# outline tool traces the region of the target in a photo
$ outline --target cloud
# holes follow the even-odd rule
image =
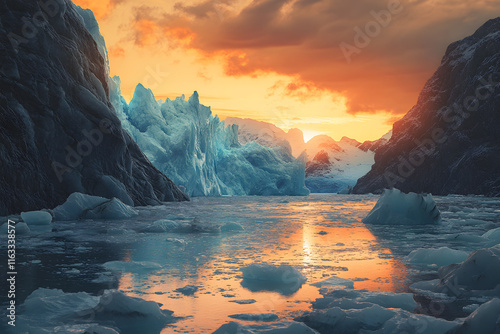
[[[124,57],[125,56],[125,52],[124,48],[123,48],[119,46],[113,46],[109,48],[109,55],[114,58]]]
[[[125,1],[126,0],[73,0],[73,3],[83,8],[90,8],[93,12],[97,19],[100,20],[107,17],[113,10],[115,6]]]
[[[256,0],[249,2],[233,2],[218,0],[207,0],[188,5],[177,3],[172,10],[160,11],[156,8],[142,6],[136,17],[133,27],[136,31],[136,44],[143,46],[155,43],[160,39],[167,39],[179,47],[196,50],[205,57],[223,60],[226,76],[257,76],[267,73],[283,74],[295,78],[293,82],[271,89],[284,95],[305,99],[325,91],[345,97],[349,113],[389,113],[402,116],[414,104],[425,82],[435,70],[448,44],[472,33],[496,12],[500,12],[500,2],[489,0],[471,2],[466,0],[402,0],[398,6],[398,0],[360,0],[356,1],[332,0]],[[342,42],[353,47],[359,52],[352,53],[349,62],[340,46]],[[391,7],[401,9],[391,13]]]

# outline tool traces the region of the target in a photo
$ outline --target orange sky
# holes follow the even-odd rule
[[[389,0],[200,0],[180,1],[150,0],[73,0],[77,5],[94,10],[110,54],[111,74],[121,76],[123,96],[129,101],[138,82],[152,89],[158,99],[192,94],[195,89],[199,92],[201,103],[212,107],[213,112],[223,119],[228,116],[245,117],[271,122],[284,129],[298,127],[304,131],[306,140],[317,134],[324,133],[336,139],[346,136],[362,141],[376,139],[391,129],[392,123],[406,113],[414,104],[423,85],[436,69],[449,43],[471,34],[487,20],[500,15],[500,2],[496,0],[411,0],[407,1]]]

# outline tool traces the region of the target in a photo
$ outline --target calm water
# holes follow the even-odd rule
[[[498,226],[499,201],[481,198],[457,197],[435,198],[445,220],[442,225],[429,227],[368,227],[361,222],[376,202],[378,196],[360,196],[319,194],[306,197],[239,197],[197,198],[185,203],[169,203],[165,206],[140,208],[139,218],[125,221],[86,221],[53,223],[52,228],[34,228],[29,236],[19,236],[19,277],[23,277],[19,284],[19,302],[38,287],[60,288],[67,292],[85,291],[98,294],[102,289],[117,288],[129,295],[162,303],[162,308],[174,311],[174,315],[184,317],[161,333],[188,332],[199,333],[212,331],[231,320],[228,315],[240,313],[277,313],[281,319],[291,319],[300,312],[310,308],[310,302],[319,297],[318,288],[309,284],[334,276],[354,280],[354,289],[361,289],[406,292],[410,283],[421,278],[424,273],[415,268],[406,268],[402,258],[415,248],[445,246],[471,251],[475,249],[473,244],[455,239],[456,234],[480,235],[490,228]],[[251,291],[241,285],[242,280],[240,268],[254,262],[265,262],[275,264],[287,263],[299,269],[308,280],[296,293],[289,295],[268,291]],[[189,223],[196,218],[202,224],[220,225],[230,222],[239,223],[245,230],[241,232],[203,233],[142,233],[141,228],[159,219],[167,219]],[[126,261],[132,264],[120,272],[105,276],[102,264],[109,261]],[[185,296],[173,290],[189,284],[200,288],[193,296]],[[254,298],[253,304],[238,304],[231,301]],[[181,239],[186,243],[168,242],[167,238]],[[466,222],[475,218],[476,224]],[[99,276],[104,277],[101,281],[94,281]]]

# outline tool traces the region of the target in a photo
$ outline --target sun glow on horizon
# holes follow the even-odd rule
[[[488,19],[493,11],[482,8],[480,2],[462,7],[464,17],[470,17],[466,12],[474,12],[474,18],[458,26],[446,0],[432,7],[432,15],[428,18],[429,6],[423,5],[405,10],[408,15],[403,21],[398,17],[348,64],[338,45],[343,41],[351,42],[353,37],[352,27],[365,23],[372,18],[369,11],[346,10],[346,6],[323,0],[309,3],[304,7],[290,3],[267,8],[267,0],[261,2],[239,1],[229,4],[216,3],[193,0],[186,3],[178,3],[152,0],[147,3],[124,0],[73,0],[75,4],[91,9],[95,13],[109,52],[111,74],[121,76],[121,90],[126,100],[130,100],[137,84],[141,83],[159,96],[172,96],[172,92],[185,92],[187,98],[195,90],[199,92],[201,103],[208,106],[222,119],[229,116],[254,119],[271,123],[283,129],[298,128],[302,130],[306,141],[318,134],[324,134],[338,140],[344,136],[361,141],[378,139],[391,129],[393,121],[406,113],[416,102],[422,87],[438,66],[447,45],[468,35]],[[345,19],[335,30],[330,29],[331,21],[330,13],[345,9]],[[414,40],[430,40],[424,47],[417,43],[409,44],[397,42],[407,35],[416,35]],[[306,29],[298,29],[297,21],[308,25]],[[436,39],[436,27],[443,32]],[[378,7],[374,1],[370,6]]]
[[[310,130],[303,130],[301,129],[303,133],[304,138],[304,142],[306,143],[314,137],[318,135],[321,135],[325,133],[323,133],[318,131]]]

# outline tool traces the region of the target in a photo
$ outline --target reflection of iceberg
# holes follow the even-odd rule
[[[286,150],[280,147],[272,148],[264,147],[256,143],[240,144],[237,137],[238,126],[227,126],[212,114],[210,108],[200,104],[197,91],[186,102],[183,96],[173,101],[168,99],[164,103],[157,102],[151,91],[138,84],[130,104],[126,104],[119,92],[119,79],[115,78],[116,87],[112,99],[124,126],[155,166],[170,177],[177,184],[185,187],[191,196],[218,195],[305,195],[309,193],[305,185],[305,158],[296,159]]]

